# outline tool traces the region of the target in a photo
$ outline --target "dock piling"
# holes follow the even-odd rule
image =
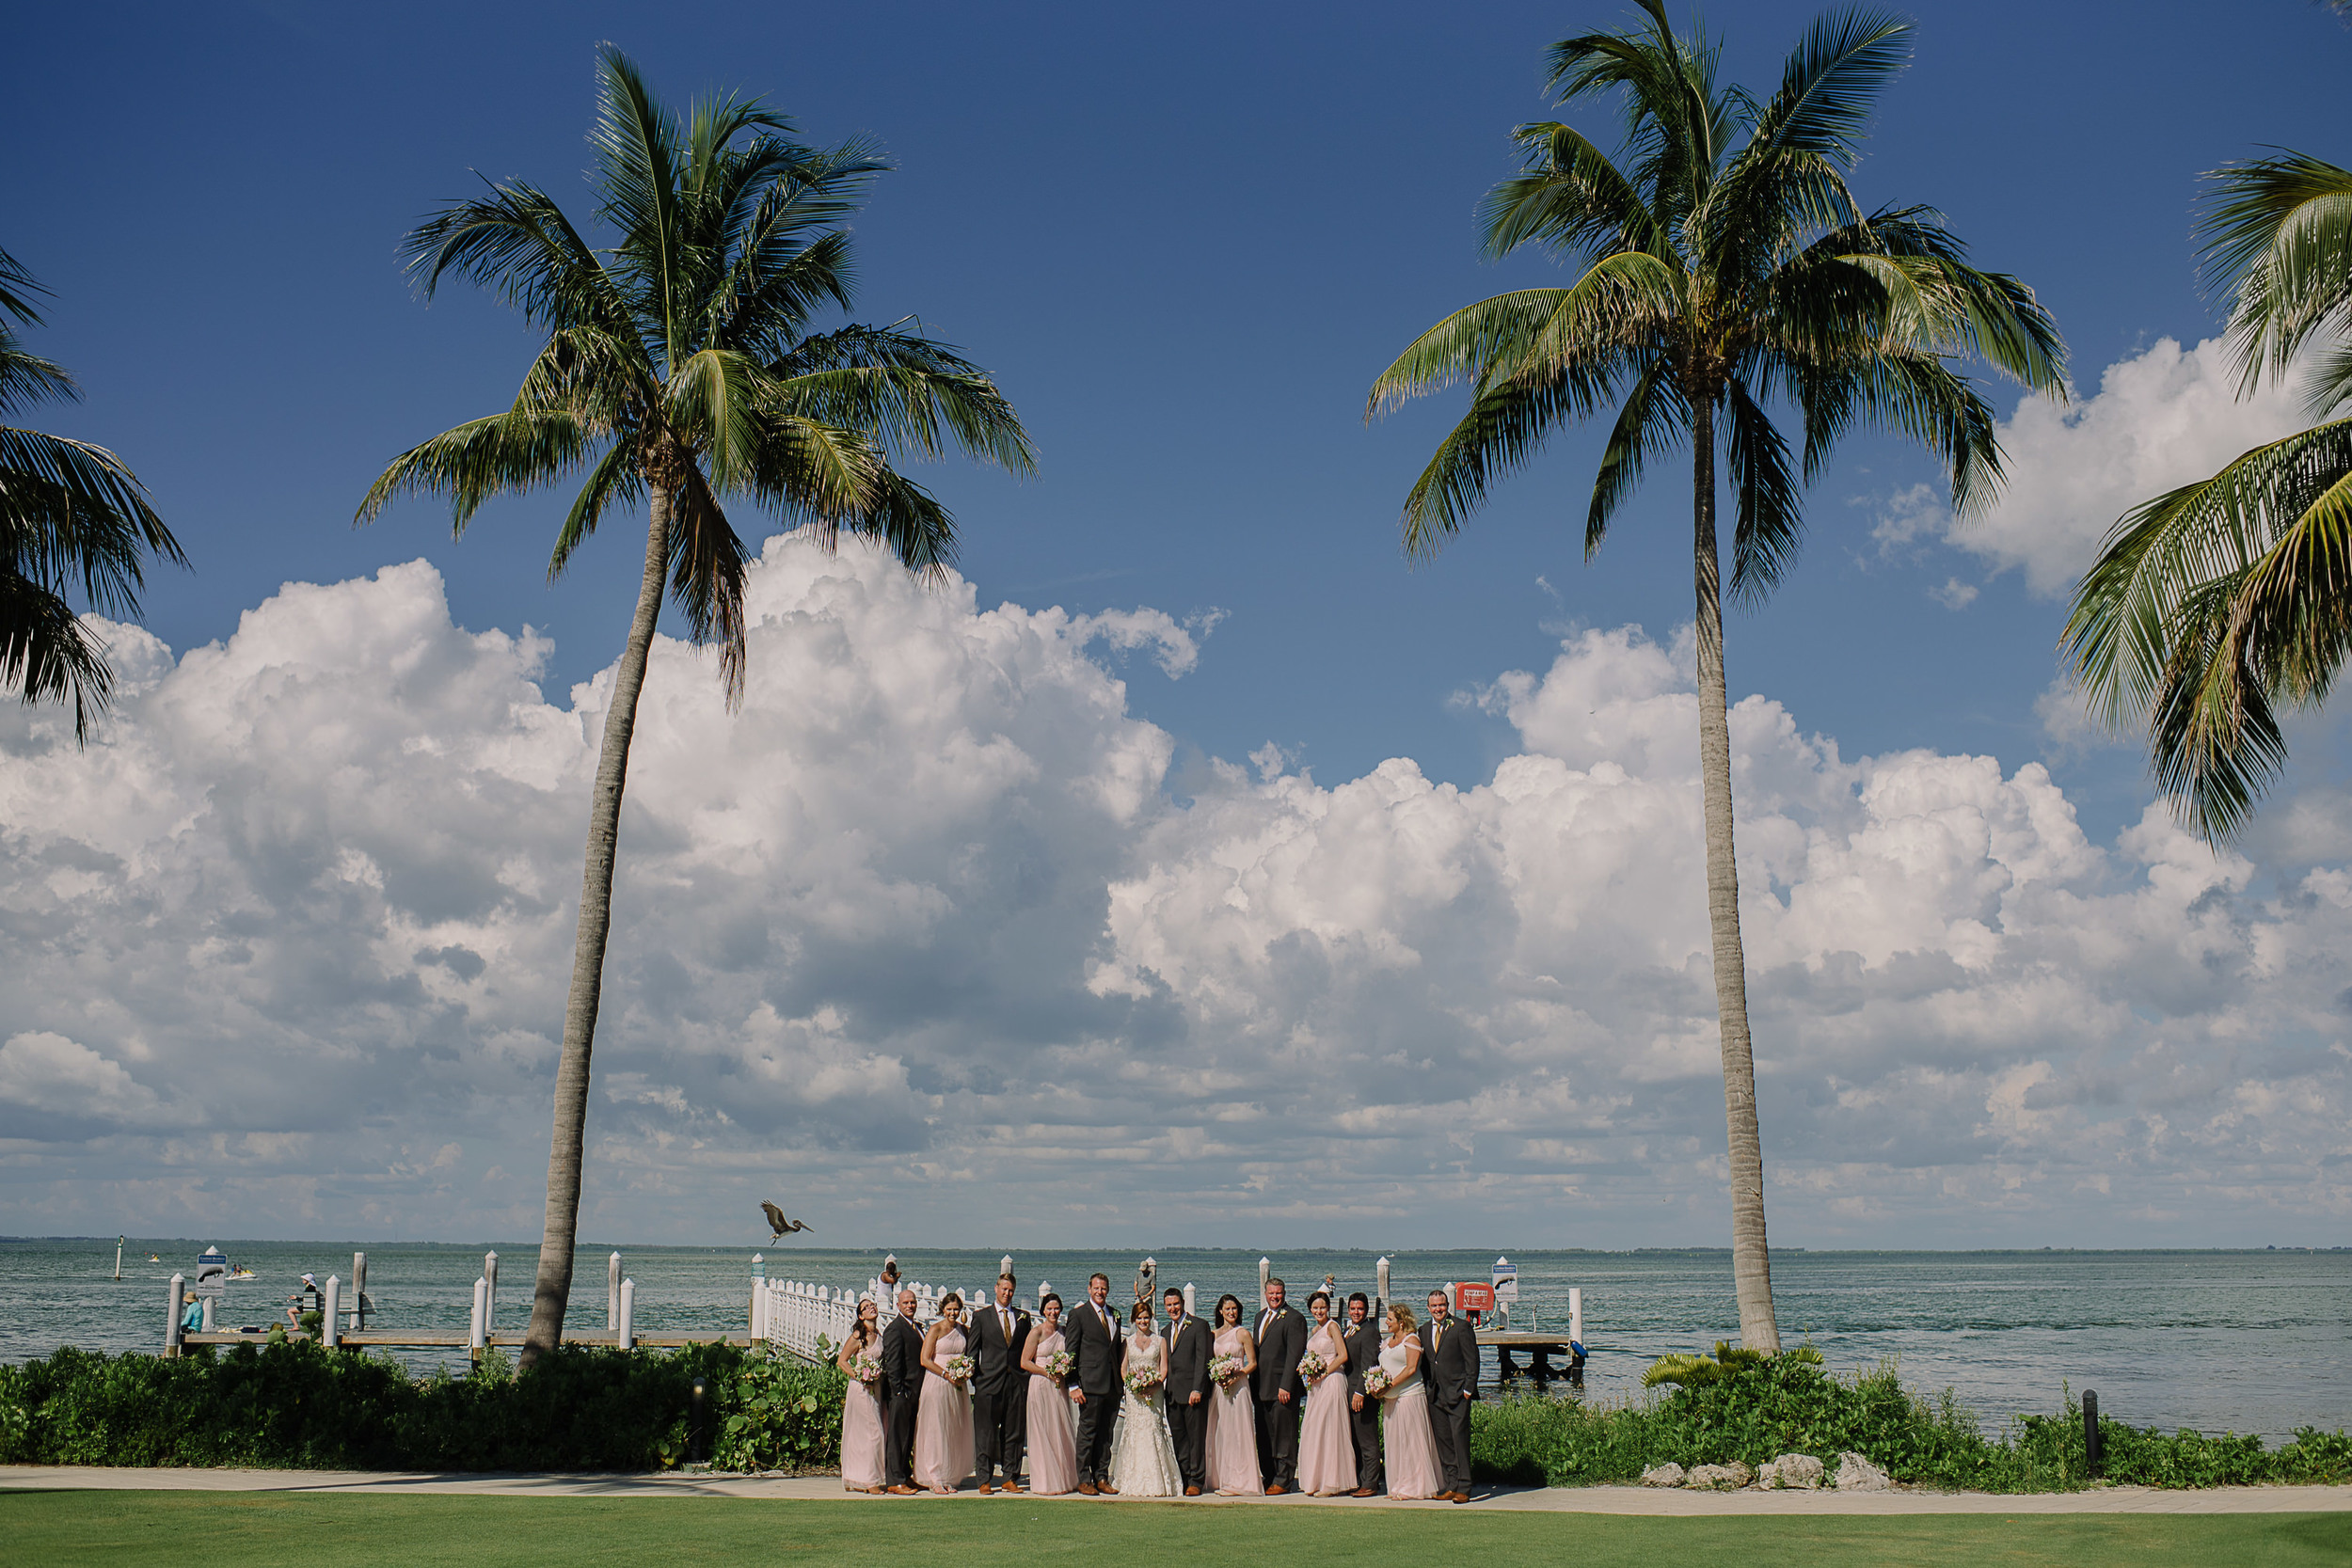
[[[494,1250],[485,1252],[483,1277],[487,1287],[485,1318],[485,1332],[494,1325],[496,1293],[498,1286],[498,1253]]]
[[[2086,1477],[2096,1477],[2102,1467],[2103,1452],[2099,1424],[2098,1396],[2094,1390],[2085,1388],[2081,1402],[2086,1449]]]
[[[469,1337],[469,1347],[471,1359],[478,1364],[486,1347],[488,1330],[487,1280],[478,1277],[472,1291],[472,1307]]]
[[[176,1272],[170,1277],[167,1289],[167,1308],[163,1354],[167,1358],[177,1357],[181,1354],[182,1314],[184,1275]]]
[[[764,1255],[755,1252],[752,1260],[752,1294],[749,1329],[752,1338],[755,1341],[766,1338],[766,1322],[768,1307],[768,1296]]]
[[[330,1275],[325,1283],[324,1290],[321,1332],[323,1345],[329,1349],[338,1348],[341,1338],[340,1302],[341,1283],[339,1276]]]
[[[354,1251],[352,1283],[352,1327],[355,1332],[364,1332],[366,1325],[365,1318],[368,1303],[365,1291],[367,1270],[367,1254],[363,1251]]]
[[[620,1289],[619,1321],[616,1332],[616,1345],[623,1349],[634,1349],[633,1318],[635,1289],[633,1278],[624,1277]]]
[[[610,1254],[608,1260],[608,1294],[606,1330],[617,1332],[619,1314],[620,1286],[622,1276],[622,1256],[616,1249]]]

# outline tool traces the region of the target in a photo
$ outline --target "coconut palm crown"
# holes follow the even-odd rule
[[[580,478],[549,560],[556,576],[611,511],[645,503],[648,535],[635,616],[616,671],[594,787],[576,951],[558,1069],[546,1216],[525,1366],[561,1342],[580,1191],[589,1074],[629,743],[656,625],[665,597],[675,601],[695,641],[716,643],[730,702],[745,681],[744,546],[727,508],[747,506],[834,541],[843,531],[878,540],[913,571],[936,575],[952,560],[956,534],[948,512],[897,465],[958,450],[1021,474],[1033,470],[1032,448],[1016,414],[988,376],[944,345],[892,326],[811,330],[819,311],[849,307],[851,260],[845,222],[884,163],[856,142],[821,150],[797,142],[785,118],[735,96],[697,102],[681,118],[656,102],[633,64],[610,45],[598,50],[593,184],[612,245],[595,247],[546,192],[516,179],[444,208],[409,234],[405,258],[423,294],[456,276],[503,297],[547,335],[511,405],[422,442],[391,463],[358,508],[362,523],[406,492],[448,497],[458,533],[486,499]]]
[[[1735,1264],[1743,1343],[1776,1350],[1735,869],[1716,508],[1718,454],[1724,460],[1735,511],[1730,593],[1760,600],[1794,564],[1803,535],[1802,495],[1845,434],[1863,425],[1911,436],[1935,453],[1961,515],[1983,506],[2002,476],[1994,411],[1956,362],[1976,358],[2034,389],[2063,396],[2064,346],[2050,317],[2018,278],[1975,268],[1936,211],[1921,205],[1863,209],[1849,185],[1873,101],[1906,60],[1908,24],[1881,12],[1841,11],[1819,18],[1788,58],[1779,88],[1763,101],[1717,81],[1717,46],[1701,33],[1677,35],[1660,0],[1640,0],[1646,24],[1565,39],[1551,49],[1549,87],[1562,103],[1614,98],[1623,110],[1624,142],[1614,158],[1565,122],[1530,123],[1517,131],[1525,170],[1492,190],[1481,213],[1489,257],[1535,245],[1577,268],[1573,284],[1502,293],[1450,315],[1418,338],[1373,386],[1366,415],[1467,380],[1470,408],[1440,444],[1405,500],[1401,531],[1407,554],[1425,558],[1454,534],[1498,478],[1526,463],[1561,426],[1615,409],[1584,517],[1584,555],[1591,560],[1649,464],[1680,448],[1692,454],[1696,635],[1708,899],[1731,1156]],[[1792,408],[1803,430],[1801,457],[1782,432],[1773,409]]]
[[[68,594],[76,591],[91,610],[119,620],[137,615],[149,555],[184,565],[185,557],[135,476],[110,450],[14,424],[21,410],[40,401],[78,401],[80,388],[62,367],[24,348],[17,328],[41,325],[34,295],[47,293],[12,256],[0,249],[0,685],[17,690],[29,705],[54,701],[72,705],[77,740],[86,742],[91,722],[113,700],[113,673],[101,641],[75,611]]]
[[[2183,819],[2202,837],[2223,842],[2242,831],[2287,760],[2280,709],[2320,705],[2352,651],[2352,171],[2298,152],[2285,151],[2218,169],[2201,225],[2208,277],[2233,297],[2228,339],[2248,391],[2303,364],[2305,413],[2314,426],[2245,452],[2216,474],[2153,499],[2122,516],[2076,589],[2062,643],[2095,716],[2112,729],[2145,723],[2153,776]]]

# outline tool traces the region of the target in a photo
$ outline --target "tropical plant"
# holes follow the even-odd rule
[[[2076,589],[2061,644],[2098,720],[2116,729],[2145,722],[2153,776],[2190,829],[2210,840],[2226,840],[2242,830],[2287,759],[2279,710],[2322,705],[2352,649],[2352,171],[2292,150],[2218,169],[2202,227],[2207,276],[2233,296],[2228,338],[2247,393],[2310,354],[2303,400],[2313,427],[2249,450],[2215,474],[2147,501],[2120,519]]]
[[[1991,407],[1953,361],[1976,356],[2034,388],[2063,396],[2063,347],[2053,322],[2019,279],[1975,269],[1936,212],[1922,205],[1863,210],[1847,185],[1873,99],[1904,62],[1907,24],[1882,14],[1848,11],[1820,18],[1788,59],[1779,89],[1764,102],[1716,81],[1717,46],[1703,36],[1677,36],[1660,0],[1641,0],[1647,25],[1567,38],[1551,49],[1549,87],[1563,103],[1615,94],[1622,102],[1626,136],[1617,160],[1563,122],[1521,126],[1524,172],[1495,186],[1483,210],[1486,251],[1495,258],[1533,244],[1581,266],[1574,284],[1498,294],[1445,318],[1416,340],[1372,388],[1368,419],[1411,397],[1468,379],[1471,404],[1407,494],[1401,526],[1407,554],[1426,558],[1455,533],[1496,479],[1528,461],[1556,429],[1623,399],[1599,464],[1583,529],[1589,561],[1649,463],[1684,441],[1692,451],[1696,656],[1708,891],[1730,1153],[1735,1274],[1743,1343],[1776,1350],[1736,872],[1716,512],[1718,450],[1727,462],[1736,514],[1730,593],[1759,601],[1794,564],[1802,536],[1801,493],[1850,429],[1871,424],[1921,441],[1948,467],[1954,510],[1975,510],[1998,487],[2001,461]],[[1770,410],[1776,399],[1795,405],[1804,431],[1801,471]]]
[[[402,454],[373,484],[358,513],[364,523],[404,492],[448,496],[458,535],[485,500],[586,474],[557,535],[548,571],[558,577],[610,509],[644,501],[648,519],[641,588],[612,689],[594,784],[576,945],[558,1069],[543,1240],[522,1361],[526,1370],[560,1341],[573,1260],[590,1070],[630,736],[666,584],[697,643],[716,642],[730,704],[744,683],[744,548],[725,508],[739,500],[813,530],[830,546],[844,531],[878,541],[912,571],[936,576],[951,562],[956,535],[948,512],[897,465],[957,449],[1021,474],[1033,470],[1032,448],[1013,409],[986,374],[945,345],[894,326],[810,329],[819,309],[850,305],[848,218],[884,163],[857,142],[821,150],[792,140],[790,122],[753,100],[697,100],[683,119],[654,99],[635,66],[609,45],[597,53],[599,97],[592,182],[612,245],[596,248],[548,194],[521,180],[492,183],[487,194],[449,205],[408,235],[405,261],[426,297],[453,274],[500,294],[547,335],[510,407],[449,430]]]
[[[184,566],[183,551],[151,505],[144,486],[114,452],[93,444],[0,422],[0,683],[18,691],[28,705],[53,700],[72,704],[77,741],[87,741],[90,721],[112,703],[113,674],[102,641],[76,614],[67,594],[76,588],[92,611],[123,620],[138,614],[145,557],[151,554]],[[13,420],[21,409],[43,400],[79,401],[80,389],[63,368],[23,348],[17,328],[42,323],[32,296],[48,293],[8,252],[0,249],[0,421]]]

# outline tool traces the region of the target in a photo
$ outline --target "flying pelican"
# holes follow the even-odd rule
[[[788,1218],[773,1202],[763,1202],[761,1206],[773,1233],[771,1243],[782,1240],[783,1235],[811,1229],[804,1222]]]

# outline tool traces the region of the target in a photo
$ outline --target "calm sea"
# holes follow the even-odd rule
[[[1786,1340],[1810,1340],[1842,1371],[1896,1359],[1907,1383],[1931,1393],[1950,1386],[1990,1429],[2013,1414],[2054,1411],[2065,1386],[2097,1389],[2105,1412],[2137,1424],[2286,1437],[2296,1426],[2352,1427],[2352,1249],[2328,1251],[1784,1253],[1773,1258],[1775,1293]],[[1728,1254],[1717,1252],[1557,1252],[1519,1254],[1519,1327],[1565,1328],[1569,1288],[1582,1290],[1590,1398],[1633,1395],[1649,1359],[1738,1337]],[[15,1361],[68,1344],[114,1350],[159,1347],[169,1274],[189,1273],[203,1240],[131,1240],[119,1283],[108,1240],[0,1240],[0,1355]],[[229,1326],[271,1322],[303,1272],[348,1276],[355,1246],[366,1249],[373,1327],[463,1331],[484,1248],[439,1244],[221,1242],[223,1251],[262,1277],[234,1285],[217,1321]],[[622,1247],[642,1332],[745,1326],[750,1251]],[[1257,1252],[1174,1248],[1157,1255],[1162,1283],[1196,1284],[1204,1308],[1224,1290],[1254,1295]],[[1019,1254],[1024,1298],[1042,1280],[1070,1296],[1094,1268],[1111,1275],[1116,1298],[1129,1298],[1137,1254],[1072,1251]],[[856,1289],[877,1271],[880,1254],[799,1248],[788,1243],[767,1249],[770,1275]],[[1488,1278],[1490,1254],[1411,1252],[1392,1256],[1393,1293],[1412,1303],[1440,1281]],[[1373,1287],[1372,1252],[1279,1253],[1274,1266],[1300,1299],[1327,1274],[1345,1290]],[[1000,1253],[905,1250],[898,1254],[908,1277],[969,1291],[993,1277]],[[527,1317],[535,1247],[501,1246],[497,1323],[519,1331]],[[608,1244],[582,1245],[571,1315],[575,1325],[603,1327]],[[421,1351],[405,1357],[421,1369],[436,1359]]]

